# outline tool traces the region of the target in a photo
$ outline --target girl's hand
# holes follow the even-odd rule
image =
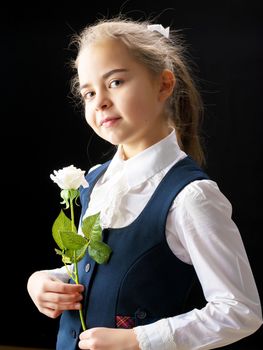
[[[138,342],[135,334],[133,329],[119,329],[105,328],[99,327],[97,328],[92,328],[85,331],[80,334],[79,349],[99,350],[140,350]]]
[[[40,312],[51,318],[55,318],[62,314],[63,310],[79,310],[81,307],[82,293],[85,288],[81,285],[71,284],[65,283],[55,278],[50,276],[47,272],[41,271],[37,271],[30,276],[28,280],[27,287],[28,292],[33,301]]]

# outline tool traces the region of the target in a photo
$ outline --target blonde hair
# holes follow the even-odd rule
[[[154,73],[160,73],[165,69],[169,69],[174,73],[176,80],[176,84],[174,90],[167,103],[167,108],[170,122],[175,129],[180,147],[196,161],[200,165],[205,164],[205,158],[199,135],[201,122],[203,115],[203,105],[202,100],[192,76],[193,76],[185,56],[185,49],[182,38],[176,30],[170,31],[169,39],[156,31],[151,31],[146,28],[151,22],[146,20],[142,21],[137,21],[121,16],[110,19],[100,19],[95,24],[89,25],[82,30],[80,34],[72,35],[71,44],[76,46],[78,51],[77,57],[73,62],[73,68],[77,70],[78,57],[82,50],[90,44],[106,38],[115,39],[122,41],[133,55],[138,60]],[[71,81],[71,90],[75,97],[80,95],[78,76],[76,74]]]

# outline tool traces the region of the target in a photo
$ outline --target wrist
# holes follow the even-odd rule
[[[135,333],[134,329],[130,329],[129,332],[130,330],[130,335],[131,343],[130,341],[131,346],[132,347],[128,349],[130,350],[140,350],[139,343],[137,339],[136,333]]]

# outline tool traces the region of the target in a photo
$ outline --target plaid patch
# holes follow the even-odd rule
[[[135,322],[133,318],[129,316],[119,316],[119,315],[115,317],[116,327],[119,328],[125,328],[127,329],[135,327]]]

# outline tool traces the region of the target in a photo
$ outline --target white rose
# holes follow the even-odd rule
[[[72,165],[71,165],[58,170],[58,171],[54,170],[54,174],[51,174],[50,177],[61,189],[66,189],[68,190],[73,189],[77,190],[81,185],[85,188],[89,186],[89,185],[85,178],[85,171],[82,170]]]

